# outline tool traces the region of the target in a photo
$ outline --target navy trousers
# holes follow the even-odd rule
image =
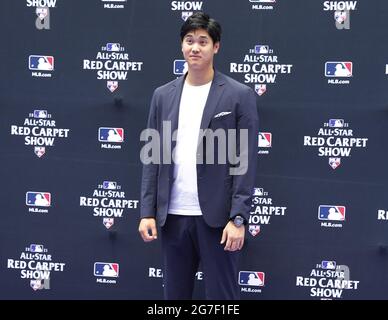
[[[206,299],[213,300],[236,300],[240,299],[238,280],[238,271],[239,251],[232,252],[224,250],[225,243],[222,245],[220,244],[223,228],[212,228],[207,225],[201,216],[187,216],[173,215],[169,214],[165,225],[161,228],[162,248],[164,263],[163,275],[165,300],[188,300],[192,298],[195,277],[200,261],[203,269]]]

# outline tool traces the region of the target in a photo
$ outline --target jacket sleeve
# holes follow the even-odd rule
[[[160,149],[156,142],[159,140],[153,139],[153,134],[159,136],[157,122],[157,91],[155,90],[151,101],[151,105],[148,118],[147,127],[141,134],[151,138],[151,141],[146,141],[141,152],[141,158],[143,165],[141,187],[140,210],[140,218],[152,217],[156,217],[157,209],[157,192],[158,180],[159,162],[151,161],[150,163],[149,151],[153,153],[152,155],[154,160],[158,158],[160,162],[159,150]],[[150,150],[146,145],[154,147]],[[146,162],[144,158],[148,158]],[[142,137],[141,140],[145,141]],[[146,151],[146,154],[142,153]]]
[[[247,87],[242,94],[238,108],[237,117],[236,122],[237,120],[237,147],[236,145],[237,153],[241,159],[245,158],[245,164],[242,164],[240,159],[240,170],[237,171],[238,174],[233,175],[231,208],[230,217],[237,215],[242,215],[248,222],[251,208],[253,189],[255,184],[257,164],[258,134],[258,129],[259,121],[257,109],[257,96],[252,89]],[[245,131],[246,134],[240,140],[240,133]]]

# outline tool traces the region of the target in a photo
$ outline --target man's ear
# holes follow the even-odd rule
[[[213,47],[214,53],[215,54],[217,54],[220,48],[220,42],[216,42]]]

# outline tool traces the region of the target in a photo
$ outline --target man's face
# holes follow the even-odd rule
[[[218,53],[219,47],[219,42],[213,43],[212,39],[209,35],[208,32],[202,29],[201,29],[188,32],[183,39],[182,45],[182,49],[183,55],[188,64],[189,69],[196,70],[205,70],[212,66],[214,54]]]

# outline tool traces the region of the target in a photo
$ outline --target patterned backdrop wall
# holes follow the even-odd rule
[[[192,1],[147,0],[2,0],[0,6],[0,35],[3,43],[0,47],[0,177],[4,184],[1,191],[0,274],[0,299],[159,299],[163,297],[160,241],[144,244],[137,233],[141,174],[140,149],[140,132],[145,128],[151,96],[155,88],[181,75],[185,67],[180,48],[179,30],[184,19],[194,11],[205,11],[221,22],[223,29],[221,49],[216,58],[216,67],[229,76],[252,87],[257,93],[260,127],[258,131],[258,170],[244,253],[238,279],[243,299],[388,299],[388,172],[386,168],[388,137],[386,130],[388,123],[388,2],[383,0],[334,1],[312,0],[214,0]],[[197,272],[195,298],[203,298],[203,272]]]

